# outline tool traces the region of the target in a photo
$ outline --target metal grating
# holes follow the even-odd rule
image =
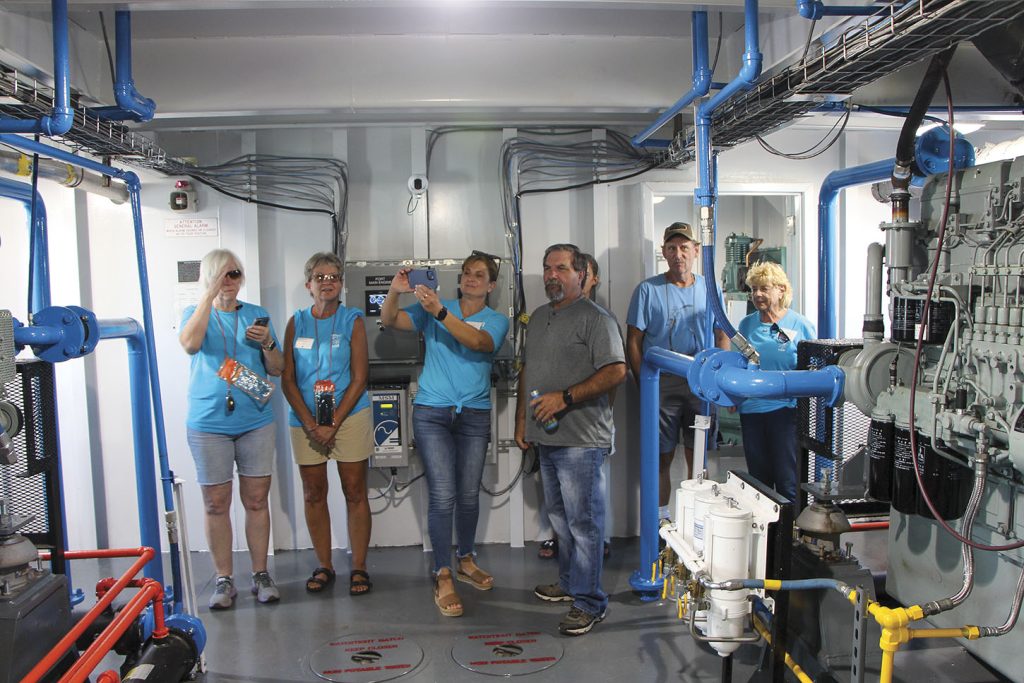
[[[804,59],[787,66],[779,66],[766,73],[752,89],[733,98],[714,114],[713,141],[716,147],[733,146],[788,122],[818,106],[813,95],[849,95],[859,88],[904,67],[930,57],[953,44],[975,38],[986,31],[1024,15],[1024,3],[1020,0],[917,0],[900,5],[895,3],[880,9],[876,15],[844,24],[841,28],[822,37]]]
[[[0,310],[0,385],[15,379],[16,374],[15,365],[15,350],[13,328],[13,318],[12,313],[8,310]]]
[[[60,476],[56,406],[53,365],[39,360],[17,361],[17,378],[2,385],[5,399],[17,405],[22,414],[24,423],[21,431],[12,439],[19,461],[13,465],[0,465],[0,496],[9,498],[12,512],[19,515],[33,515],[34,519],[18,531],[39,547],[64,550],[59,481]]]

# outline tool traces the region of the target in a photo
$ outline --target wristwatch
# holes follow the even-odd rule
[[[574,401],[571,391],[567,388],[568,389],[563,390],[562,394],[563,402],[568,406],[572,406]]]
[[[262,346],[263,351],[268,352],[274,350],[277,346],[277,341],[271,338],[269,345]]]
[[[438,321],[442,321],[448,316],[448,311],[447,307],[442,306],[442,307],[435,316]]]

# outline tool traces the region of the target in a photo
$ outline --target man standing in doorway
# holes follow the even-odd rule
[[[662,253],[668,264],[668,271],[642,281],[633,292],[627,315],[627,358],[635,380],[639,383],[642,358],[648,347],[657,346],[691,356],[705,349],[707,288],[703,277],[693,272],[693,266],[700,257],[701,247],[691,226],[684,222],[675,222],[664,230]],[[670,469],[682,429],[688,476],[693,476],[693,426],[695,416],[702,413],[702,403],[691,391],[685,378],[663,372],[660,377],[659,450],[659,518],[668,518],[671,489]],[[729,338],[716,327],[715,332],[716,347],[729,349]]]
[[[562,635],[581,636],[605,618],[608,598],[601,585],[604,521],[605,511],[602,490],[602,464],[612,445],[612,414],[608,399],[609,390],[625,381],[626,372],[622,341],[617,325],[606,312],[583,295],[582,286],[586,271],[586,258],[574,244],[555,244],[547,248],[542,265],[546,294],[551,302],[538,308],[530,317],[525,344],[525,366],[520,370],[515,437],[522,450],[536,445],[549,518],[558,540],[559,581],[553,584],[536,586],[535,596],[549,602],[572,602],[572,606],[558,626]]]

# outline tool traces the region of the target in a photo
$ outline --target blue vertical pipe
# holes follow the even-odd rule
[[[73,123],[73,111],[70,106],[68,24],[67,0],[51,0],[52,15],[54,78],[55,86],[52,113],[33,120],[0,117],[0,133],[37,133],[49,136],[62,135],[70,129]]]
[[[60,160],[75,166],[113,177],[125,183],[129,192],[132,211],[140,289],[143,311],[143,333],[145,337],[149,367],[150,388],[154,414],[165,511],[170,512],[174,511],[173,494],[173,474],[169,468],[155,341],[150,332],[153,328],[152,308],[148,280],[140,198],[141,184],[135,173],[108,166],[16,135],[0,134],[0,143]],[[175,606],[181,605],[180,580],[180,569],[176,542],[171,547],[171,563]]]
[[[659,447],[658,439],[660,368],[647,362],[646,357],[642,360],[640,376],[640,441],[641,455],[640,478],[640,551],[639,568],[630,576],[630,584],[634,591],[638,591],[643,599],[656,599],[662,586],[662,578],[653,574],[652,568],[658,557],[658,515],[659,493],[658,479]]]
[[[836,237],[837,229],[835,215],[839,192],[845,188],[869,182],[881,181],[890,178],[895,162],[895,157],[863,165],[834,171],[827,176],[820,187],[818,206],[818,248],[819,260],[818,283],[819,294],[818,313],[818,336],[823,339],[835,338],[837,329],[835,279],[835,272],[838,255]]]
[[[30,314],[50,306],[50,280],[48,264],[48,251],[47,222],[45,205],[38,191],[34,193],[30,184],[4,178],[0,178],[0,197],[7,197],[23,203],[31,221],[33,198],[35,202],[35,221],[30,226],[30,252],[32,256],[30,262],[30,286],[28,296],[28,313]]]
[[[696,100],[708,94],[712,83],[712,73],[709,66],[708,31],[707,11],[693,11],[691,15],[692,57],[693,66],[692,85],[691,89],[665,111],[656,121],[643,131],[632,138],[631,142],[635,146],[646,146],[644,142],[686,107]]]
[[[159,515],[157,500],[152,432],[153,428],[148,382],[150,371],[146,350],[144,331],[135,320],[129,319],[99,320],[100,339],[125,339],[127,343],[129,370],[129,380],[133,433],[134,457],[136,473],[136,488],[141,545],[155,548],[156,555],[145,567],[145,576],[158,581],[163,585],[164,580],[162,563]]]
[[[117,106],[96,108],[92,110],[98,117],[109,120],[132,120],[138,122],[147,122],[153,118],[156,106],[154,101],[141,95],[136,88],[133,78],[132,69],[131,27],[130,11],[118,9],[115,13],[115,31],[116,73],[114,87],[114,95]]]

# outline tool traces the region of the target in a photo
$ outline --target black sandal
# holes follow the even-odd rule
[[[314,569],[310,578],[306,580],[306,591],[310,593],[318,593],[322,592],[327,588],[332,585],[336,577],[336,572],[332,569],[321,567]],[[326,579],[320,578],[321,575],[327,577]]]
[[[552,538],[541,542],[538,554],[538,558],[547,559],[556,558],[558,553],[558,545],[557,538]]]
[[[366,571],[356,569],[350,572],[350,581],[349,594],[353,596],[358,596],[367,594],[372,590],[373,584],[369,579],[370,577]],[[355,578],[361,578],[363,581],[356,581]]]

